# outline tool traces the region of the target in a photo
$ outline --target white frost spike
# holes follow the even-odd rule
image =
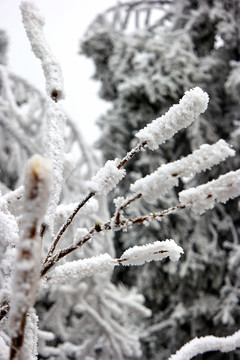
[[[44,19],[39,12],[38,8],[33,3],[27,2],[22,2],[20,7],[22,14],[22,18],[27,35],[31,45],[33,51],[36,57],[40,59],[44,73],[46,82],[46,90],[48,94],[52,99],[56,101],[60,99],[64,98],[64,94],[63,81],[61,69],[57,61],[53,55],[49,46],[46,41],[45,37],[43,33],[43,28],[45,23]]]
[[[94,192],[98,195],[106,194],[112,190],[125,175],[126,172],[125,169],[118,169],[119,159],[114,159],[116,160],[110,160],[105,163],[104,167],[100,169],[97,173],[91,180],[88,184],[88,186],[89,190]]]
[[[9,316],[9,330],[12,340],[12,344],[11,348],[15,351],[17,346],[19,346],[19,342],[23,337],[23,324],[25,320],[27,311],[34,304],[36,295],[41,265],[41,240],[38,234],[38,229],[46,210],[52,187],[52,170],[51,163],[39,155],[35,155],[28,161],[25,176],[23,207],[23,212],[21,225],[22,229],[20,238],[17,245],[17,256],[15,260],[15,266],[13,271],[12,286],[12,292]]]
[[[205,184],[199,186],[195,188],[191,188],[183,191],[179,193],[179,199],[181,204],[191,209],[194,213],[198,214],[202,214],[208,209],[212,209],[216,202],[226,203],[230,199],[234,198],[240,195],[240,168],[239,170],[230,172],[226,174],[220,176],[217,180],[213,180]]]
[[[170,260],[174,261],[178,261],[180,257],[183,252],[182,248],[176,244],[174,240],[170,239],[170,240],[161,241],[157,241],[152,244],[142,245],[144,246],[135,246],[125,251],[122,255],[120,259],[122,265],[141,265],[147,262],[153,261],[153,260],[157,261],[169,256]]]
[[[202,113],[207,109],[209,98],[208,94],[198,87],[195,87],[189,91],[185,92],[185,94],[178,104],[173,105],[166,114],[156,119],[149,124],[144,128],[139,131],[136,136],[142,143],[147,141],[146,147],[152,150],[156,150],[160,145],[170,138],[180,130],[187,127]]]
[[[58,266],[46,276],[46,280],[51,283],[59,283],[64,282],[69,279],[79,279],[91,276],[99,272],[106,271],[112,271],[115,265],[117,265],[116,261],[108,254],[101,254],[101,255],[87,259],[75,260],[62,265]]]
[[[191,154],[181,159],[171,163],[164,164],[151,174],[146,176],[143,178],[136,181],[130,188],[135,193],[141,194],[148,202],[155,201],[158,196],[166,194],[171,188],[178,185],[178,179],[181,177],[187,177],[192,176],[202,171],[209,169],[213,166],[226,159],[227,157],[235,155],[235,151],[223,140],[219,140],[218,142],[212,145],[205,144],[200,146],[200,149],[196,150]]]
[[[240,347],[240,330],[231,335],[226,337],[205,336],[205,337],[195,338],[188,343],[183,346],[180,350],[178,350],[176,354],[171,356],[168,360],[189,360],[198,355],[203,354],[210,351],[220,351],[224,353],[230,352],[235,350]]]

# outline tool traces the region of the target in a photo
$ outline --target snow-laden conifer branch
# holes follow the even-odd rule
[[[118,266],[120,264],[128,266],[131,265],[142,265],[146,262],[161,260],[166,257],[169,257],[171,261],[178,261],[184,250],[174,242],[176,241],[172,240],[157,241],[151,244],[140,246],[135,246],[125,251],[119,259],[114,259],[108,254],[102,254],[92,258],[73,261],[58,266],[45,277],[45,281],[52,283],[66,282],[69,279],[79,279],[94,275],[96,272],[109,271],[113,270],[114,266]]]
[[[139,139],[141,143],[146,142],[146,147],[152,150],[156,150],[160,145],[170,138],[180,130],[187,127],[202,113],[207,109],[209,99],[208,94],[198,87],[196,87],[187,92],[186,90],[185,94],[178,104],[172,106],[166,114],[156,119],[150,123],[144,128],[139,131],[135,136]]]
[[[217,179],[209,182],[205,184],[199,186],[195,188],[191,188],[183,191],[179,193],[179,200],[181,204],[191,209],[194,213],[199,214],[203,214],[207,210],[213,208],[216,202],[225,203],[230,199],[232,199],[240,195],[240,169],[238,170],[229,172],[221,176]]]
[[[22,232],[17,245],[17,254],[12,279],[12,292],[9,317],[9,333],[11,337],[11,346],[10,359],[20,359],[19,352],[23,343],[26,318],[28,309],[34,305],[40,272],[41,262],[41,240],[38,233],[40,223],[46,211],[47,206],[52,188],[52,170],[51,163],[37,154],[28,161],[25,178],[22,223]]]
[[[213,166],[218,164],[230,156],[235,156],[235,151],[223,140],[219,140],[218,142],[212,145],[205,144],[200,146],[200,148],[189,155],[179,160],[166,164],[161,165],[157,170],[132,184],[130,188],[134,193],[141,194],[148,202],[155,201],[158,196],[166,194],[171,188],[178,185],[178,180],[179,178],[192,176],[202,171],[209,169]]]
[[[205,337],[196,338],[192,340],[188,343],[183,346],[180,350],[178,350],[176,354],[171,356],[168,360],[189,360],[198,355],[203,354],[210,351],[218,351],[226,353],[233,351],[240,347],[240,330],[231,335],[226,337],[207,336]]]
[[[20,7],[22,14],[22,20],[29,40],[33,51],[36,57],[40,59],[45,77],[46,83],[46,90],[48,95],[55,101],[64,98],[64,94],[63,81],[61,69],[57,60],[53,55],[51,50],[44,36],[43,29],[45,22],[37,7],[33,3],[29,2],[22,2]]]

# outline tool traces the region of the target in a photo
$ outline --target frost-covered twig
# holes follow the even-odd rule
[[[146,262],[161,260],[166,257],[169,257],[171,261],[178,261],[184,250],[174,242],[176,241],[172,240],[157,241],[151,244],[140,246],[135,246],[125,251],[119,259],[114,259],[108,254],[103,254],[92,258],[73,261],[58,266],[44,278],[47,282],[54,283],[64,282],[70,279],[78,278],[78,279],[93,275],[99,272],[113,270],[114,266],[121,264],[126,266],[133,265],[142,265]]]
[[[20,7],[22,14],[22,18],[26,31],[29,40],[33,51],[36,57],[40,59],[44,73],[46,82],[46,90],[48,95],[55,101],[64,98],[64,94],[62,74],[61,69],[58,62],[53,55],[51,50],[44,36],[43,29],[45,22],[38,9],[33,3],[29,2],[22,2]]]
[[[183,346],[180,350],[178,350],[176,354],[171,356],[168,360],[189,360],[198,355],[211,351],[220,351],[225,353],[236,350],[238,348],[240,348],[240,330],[231,335],[226,337],[207,336],[199,338],[195,338],[188,343]]]
[[[191,91],[186,91],[184,96],[180,101],[178,105],[173,105],[166,114],[160,117],[153,121],[144,128],[139,131],[136,136],[140,141],[141,143],[146,142],[146,147],[152,150],[156,150],[160,145],[170,138],[180,130],[187,127],[202,113],[207,109],[209,99],[208,94],[198,87],[189,90]]]
[[[44,262],[46,265],[47,260],[52,256],[57,244],[79,210],[92,196],[106,194],[112,190],[125,175],[124,165],[145,147],[149,147],[150,149],[154,150],[158,147],[159,143],[163,142],[171,137],[182,128],[190,125],[200,113],[206,110],[208,102],[208,95],[199,88],[195,88],[185,93],[185,94],[178,105],[174,105],[163,117],[155,120],[136,135],[140,141],[135,148],[128,152],[122,160],[116,159],[111,161],[107,161],[103,168],[102,167],[91,180],[88,185],[90,192],[79,205],[71,216],[67,220],[58,233]],[[153,137],[155,137],[154,144],[158,141],[158,145],[156,146],[152,146]],[[162,136],[165,136],[163,141]],[[168,131],[170,127],[171,131]]]
[[[43,276],[60,260],[64,257],[68,255],[83,245],[93,237],[97,233],[104,231],[108,231],[112,229],[116,230],[120,230],[127,229],[135,224],[147,224],[154,220],[160,221],[163,217],[177,212],[183,209],[185,209],[185,205],[180,205],[155,213],[143,216],[141,216],[131,219],[122,219],[118,225],[116,225],[114,216],[112,220],[102,224],[96,222],[95,226],[83,237],[76,242],[72,245],[64,249],[60,250],[57,254],[53,256],[48,258],[48,259],[43,265],[41,272],[41,276]]]
[[[54,188],[50,200],[45,220],[46,224],[50,227],[50,231],[53,232],[53,226],[56,209],[59,202],[60,196],[62,190],[63,180],[63,172],[64,166],[65,150],[64,129],[66,121],[66,117],[64,112],[60,105],[56,103],[52,100],[48,98],[47,105],[46,119],[47,125],[47,147],[46,156],[51,159],[53,167],[54,177]]]
[[[60,239],[69,226],[72,222],[74,218],[81,208],[86,204],[88,200],[94,196],[95,194],[94,192],[90,192],[76,207],[67,220],[60,229],[54,240],[48,253],[44,261],[44,264],[47,263],[48,259],[52,256],[57,245]]]
[[[214,208],[215,202],[226,203],[230,199],[232,199],[240,195],[240,169],[238,170],[229,172],[221,176],[217,179],[209,182],[205,184],[199,186],[195,188],[191,188],[183,191],[179,193],[179,200],[181,204],[191,209],[194,213],[199,214],[203,214],[206,210]]]
[[[12,293],[10,305],[9,322],[9,333],[11,337],[11,346],[10,359],[20,359],[19,352],[23,343],[25,323],[28,309],[34,305],[40,272],[41,260],[41,240],[38,234],[38,230],[41,220],[45,213],[51,191],[52,179],[52,170],[50,162],[38,155],[34,155],[29,161],[27,165],[25,179],[24,206],[22,220],[22,232],[17,247],[17,256],[13,273],[12,284]]]
[[[54,175],[54,189],[50,201],[45,223],[42,227],[41,232],[43,234],[46,227],[50,227],[50,232],[53,232],[53,225],[56,208],[59,201],[63,181],[64,151],[65,142],[64,139],[64,128],[66,121],[65,113],[57,102],[64,97],[63,81],[61,67],[53,55],[43,33],[44,20],[41,15],[38,9],[33,3],[27,2],[22,2],[20,6],[22,14],[22,18],[26,31],[29,40],[33,51],[36,57],[40,59],[42,66],[46,82],[46,90],[49,97],[47,104],[46,120],[48,129],[47,134],[47,149],[46,156],[52,160]]]
[[[140,194],[148,201],[155,201],[158,196],[166,194],[171,188],[178,185],[179,178],[192,176],[202,171],[209,169],[213,166],[218,164],[230,156],[234,156],[235,152],[228,143],[221,139],[216,143],[212,145],[205,144],[201,145],[200,149],[196,150],[191,154],[179,160],[166,164],[161,165],[156,171],[136,181],[130,188],[134,192]]]

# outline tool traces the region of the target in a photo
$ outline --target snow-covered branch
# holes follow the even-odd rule
[[[240,170],[236,170],[222,175],[217,179],[209,182],[205,184],[199,186],[195,188],[191,188],[183,191],[179,193],[179,199],[181,204],[191,209],[194,213],[199,214],[203,214],[206,210],[214,208],[215,202],[225,203],[229,200],[239,196],[240,194]]]
[[[136,136],[142,143],[147,142],[146,147],[152,150],[156,150],[160,145],[170,138],[180,130],[187,127],[202,113],[207,109],[209,99],[208,94],[198,87],[186,92],[182,99],[180,101],[178,105],[172,106],[166,114],[156,119],[149,124],[144,128],[139,131]]]
[[[133,184],[132,184],[130,189],[137,194],[141,194],[148,201],[155,201],[158,196],[164,195],[173,187],[178,185],[179,178],[190,177],[202,171],[209,169],[213,166],[218,164],[226,159],[227,157],[235,155],[235,151],[223,140],[219,140],[218,142],[212,145],[205,144],[201,145],[200,149],[196,150],[191,154],[181,159],[161,166],[153,173],[143,178],[138,180]]]
[[[198,355],[203,354],[210,351],[219,351],[225,353],[233,351],[240,347],[240,330],[231,335],[226,337],[207,336],[199,338],[195,338],[188,343],[183,346],[180,350],[178,350],[176,354],[171,356],[168,360],[189,360]]]
[[[11,338],[11,350],[10,359],[22,359],[19,352],[23,344],[25,326],[27,313],[30,307],[34,305],[40,272],[41,260],[41,240],[38,233],[40,223],[46,211],[52,187],[52,168],[50,162],[38,155],[34,155],[29,161],[27,165],[25,178],[24,205],[21,227],[22,231],[17,247],[17,253],[12,280],[12,292],[9,317],[9,331]]]
[[[55,58],[44,36],[43,29],[45,22],[37,7],[31,2],[22,2],[20,7],[22,14],[22,18],[26,31],[29,40],[33,51],[36,57],[40,59],[45,77],[46,81],[46,90],[48,95],[55,101],[64,98],[64,94],[63,81],[61,69],[58,62]]]
[[[96,272],[109,271],[113,270],[114,266],[121,264],[126,266],[133,265],[142,265],[146,262],[163,260],[165,257],[169,257],[171,261],[178,261],[184,250],[176,244],[174,240],[166,240],[164,241],[157,241],[151,244],[140,246],[135,246],[125,251],[119,259],[114,259],[108,254],[104,254],[88,259],[77,260],[58,266],[44,278],[49,283],[55,283],[64,282],[70,279],[78,278],[79,279],[94,275]]]

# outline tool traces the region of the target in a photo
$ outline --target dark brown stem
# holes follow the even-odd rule
[[[95,192],[90,192],[78,205],[70,216],[60,229],[54,240],[52,245],[43,263],[45,265],[51,257],[52,257],[58,243],[64,233],[72,222],[74,218],[78,212],[86,203],[86,202],[96,194]],[[130,160],[140,151],[141,151],[143,147],[147,144],[147,141],[146,141],[142,143],[138,143],[138,145],[133,149],[129,152],[127,154],[120,162],[118,165],[118,169],[120,169]],[[44,233],[44,229],[42,226],[41,232],[42,236]]]
[[[90,192],[77,206],[73,212],[68,218],[67,220],[60,229],[57,235],[54,240],[52,245],[45,259],[43,264],[46,264],[49,258],[52,257],[54,251],[60,239],[69,226],[72,222],[74,218],[80,209],[85,205],[87,201],[95,195],[95,192]]]
[[[137,195],[129,199],[126,199],[125,203],[122,204],[117,210],[115,217],[115,221],[114,221],[116,225],[119,225],[120,224],[120,220],[121,212],[122,211],[129,205],[133,202],[142,197],[142,194],[137,194]]]
[[[139,143],[138,142],[137,146],[127,153],[125,157],[121,160],[118,166],[118,169],[120,169],[131,159],[140,151],[142,150],[147,143],[147,141],[143,141],[145,142]]]
[[[59,251],[56,255],[52,257],[43,265],[41,273],[41,278],[61,259],[72,252],[80,247],[93,237],[92,236],[97,232],[98,233],[102,231],[107,231],[112,229],[111,220],[101,225],[98,223],[90,230],[88,234],[87,234],[77,243]],[[125,228],[126,228],[130,225],[135,224],[141,224],[147,221],[152,220],[159,220],[163,217],[176,212],[186,207],[183,205],[179,205],[160,212],[144,216],[142,216],[132,219],[123,219],[118,226],[119,230]],[[115,228],[116,231],[116,225]]]

